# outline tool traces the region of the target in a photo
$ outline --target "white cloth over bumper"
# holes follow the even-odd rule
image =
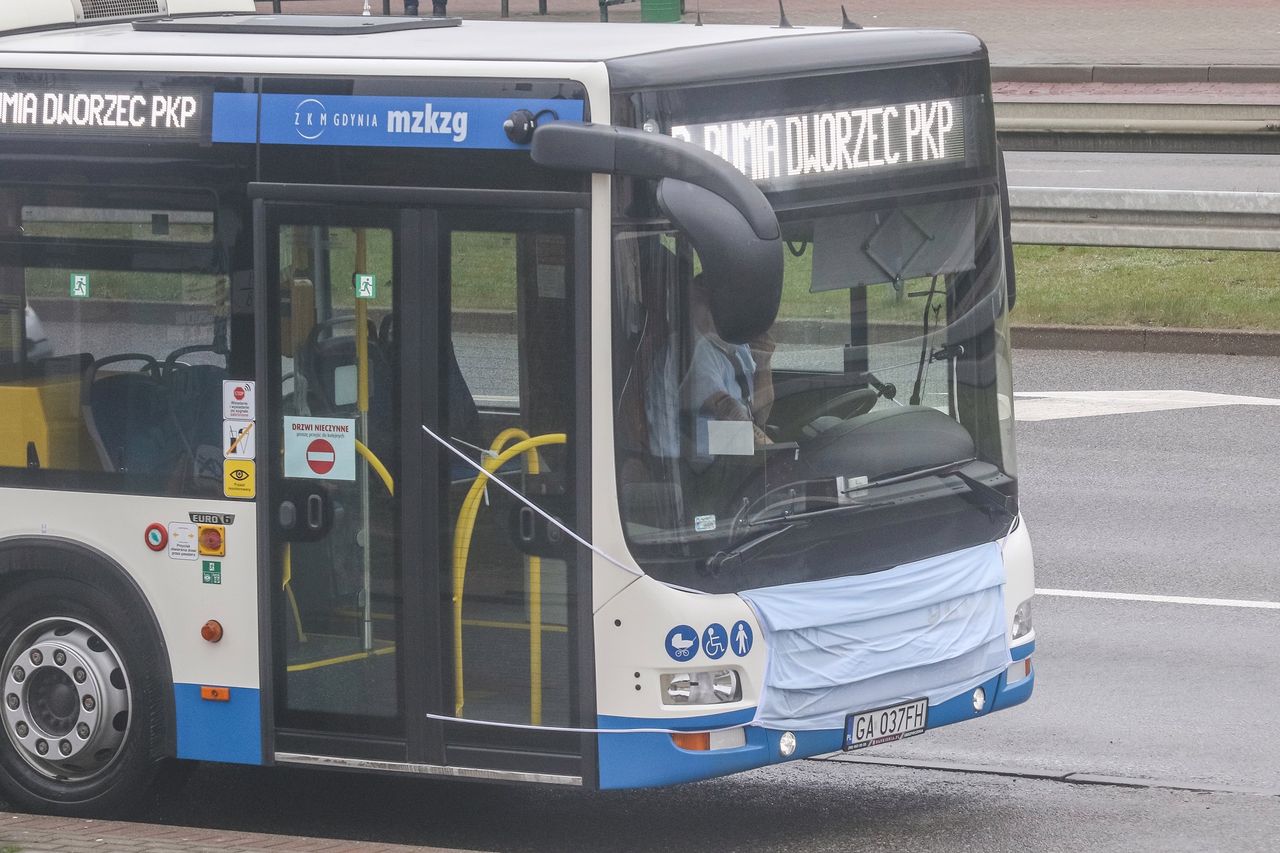
[[[923,697],[934,704],[974,688],[1004,670],[1011,662],[1006,632],[1004,601],[1005,570],[999,545],[991,543],[870,574],[746,591],[739,594],[756,610],[768,647],[765,680],[754,724],[776,729],[813,730],[844,728],[846,715]]]

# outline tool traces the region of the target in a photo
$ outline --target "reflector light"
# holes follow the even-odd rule
[[[223,638],[223,628],[218,620],[209,620],[201,627],[201,635],[203,639],[211,643],[217,643]]]
[[[209,701],[216,701],[225,702],[230,700],[230,688],[226,687],[206,686],[201,686],[201,699]]]
[[[679,748],[694,751],[706,751],[710,749],[710,733],[706,732],[694,732],[690,733],[672,733],[671,737],[675,745]]]

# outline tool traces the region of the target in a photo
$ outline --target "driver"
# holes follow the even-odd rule
[[[750,423],[754,447],[773,443],[764,429],[774,400],[771,365],[775,344],[767,331],[749,343],[732,344],[719,337],[712,315],[708,290],[701,274],[694,279],[690,294],[690,316],[696,339],[690,368],[681,385],[682,410],[693,415],[696,458],[707,459],[722,452],[712,446],[709,424],[716,421],[737,421]]]

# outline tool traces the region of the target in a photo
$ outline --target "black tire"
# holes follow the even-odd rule
[[[62,577],[35,578],[29,575],[0,595],[0,679],[4,693],[0,710],[0,786],[10,801],[30,811],[77,817],[122,816],[143,803],[163,760],[166,724],[159,649],[146,619],[128,599],[112,589]]]

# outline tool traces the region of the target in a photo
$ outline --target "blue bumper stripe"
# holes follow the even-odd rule
[[[738,748],[708,751],[688,751],[676,747],[667,733],[606,733],[598,735],[600,782],[601,789],[611,789],[659,786],[716,777],[785,761],[838,751],[843,747],[844,730],[796,731],[797,751],[787,759],[779,757],[778,742],[782,732],[749,725],[755,711],[747,710],[674,721],[668,720],[603,716],[599,718],[599,729],[663,728],[701,731],[738,725],[745,725],[746,745]],[[968,691],[929,708],[928,730],[979,717],[1026,701],[1032,693],[1035,677],[1034,670],[1030,676],[1007,687],[1004,672],[981,685],[987,697],[982,712],[975,712],[972,705],[972,692]],[[1014,660],[1022,660],[1034,652],[1034,643],[1026,643],[1011,650]]]
[[[209,701],[201,698],[201,686],[194,684],[174,684],[178,758],[257,765],[263,763],[260,694],[256,688],[230,688],[230,701]]]

